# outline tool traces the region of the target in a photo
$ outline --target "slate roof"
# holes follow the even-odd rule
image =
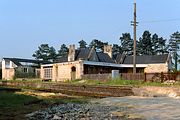
[[[49,64],[52,62],[38,60],[27,59],[15,58],[4,58],[2,59],[11,61],[18,66],[22,66],[21,63],[22,62],[30,63],[41,64]]]
[[[82,48],[76,51],[76,55],[75,60],[82,59],[87,60],[91,50],[88,48]]]
[[[82,48],[75,51],[75,61],[80,59],[85,60],[91,61],[95,61],[93,57],[93,55],[97,55],[96,63],[97,62],[102,62],[115,63],[113,59],[110,58],[108,54],[105,53],[92,51],[92,52],[91,54],[91,49],[89,48]],[[55,63],[60,63],[69,61],[68,60],[68,55],[64,55],[66,56],[59,57],[59,58],[55,60]]]
[[[67,55],[60,57],[55,60],[54,63],[58,63],[67,62],[68,60],[68,55]]]
[[[111,57],[106,53],[101,52],[97,52],[93,51],[93,53],[90,48],[81,48],[83,49],[79,49],[75,51],[75,61],[80,59],[84,60],[100,62],[114,63],[123,64],[133,64],[133,56],[126,56],[124,52],[124,54],[119,54],[113,55],[113,58],[109,58]],[[136,56],[136,64],[147,64],[160,63],[164,63],[166,62],[168,58],[168,54],[163,54],[165,55],[148,55],[140,56]],[[68,55],[66,55],[64,56],[59,58],[54,62],[58,63],[67,62],[68,60]],[[94,61],[93,55],[97,57],[96,61],[95,59]],[[90,54],[90,58],[89,56]]]
[[[165,55],[148,55],[140,56],[136,56],[136,64],[150,64],[161,63],[165,63],[168,59],[168,54],[163,54]],[[126,56],[124,60],[123,64],[133,64],[133,56]]]
[[[115,63],[115,61],[111,58],[110,57],[107,53],[97,52],[97,54],[99,61],[97,62],[102,62]]]

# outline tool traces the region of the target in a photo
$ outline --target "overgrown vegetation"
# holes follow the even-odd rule
[[[89,98],[81,97],[77,98],[73,97],[59,97],[61,96],[55,97],[50,97],[34,96],[19,92],[18,93],[8,92],[4,92],[0,91],[0,120],[4,120],[8,119],[19,120],[26,119],[25,116],[27,114],[37,110],[47,108],[52,105],[57,104],[55,105],[59,104],[72,102],[75,103],[83,103],[87,102]],[[2,89],[5,87],[0,87]]]
[[[102,82],[98,80],[75,80],[68,82],[71,84],[80,84],[84,85],[82,84],[91,85],[101,85],[116,86],[126,85],[135,86],[169,86],[171,85],[164,84],[160,82],[146,82],[138,80],[127,80],[117,79],[113,79],[115,80],[105,81],[107,82]],[[180,83],[176,83],[172,85],[176,86],[179,86],[180,84]]]
[[[35,78],[36,77],[35,73],[31,72],[30,73],[26,73],[18,71],[16,71],[15,74],[16,75],[12,78],[16,78],[14,80],[18,78]]]
[[[38,100],[38,98],[31,96],[17,94],[13,93],[5,92],[1,92],[0,95],[0,108],[7,107],[19,107],[17,108],[24,106],[24,104],[29,102],[32,101]]]

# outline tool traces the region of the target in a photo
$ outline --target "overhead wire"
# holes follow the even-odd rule
[[[149,23],[153,23],[166,22],[179,21],[180,21],[180,18],[177,18],[173,19],[165,19],[159,20],[145,21],[139,21],[139,24]]]

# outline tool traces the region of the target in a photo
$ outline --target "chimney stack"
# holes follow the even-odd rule
[[[104,45],[104,53],[107,53],[110,57],[111,59],[112,57],[112,45]]]
[[[69,46],[68,61],[70,62],[71,61],[75,61],[75,45],[74,44],[72,45]]]

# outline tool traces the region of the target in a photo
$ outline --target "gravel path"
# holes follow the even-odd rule
[[[82,104],[68,103],[66,104],[60,104],[56,106],[54,106],[44,110],[40,110],[27,115],[25,116],[30,120],[69,120],[143,120],[143,118],[136,115],[128,115],[123,113],[123,111],[125,111],[129,108],[125,107],[121,107],[104,105],[99,104],[95,103]]]

